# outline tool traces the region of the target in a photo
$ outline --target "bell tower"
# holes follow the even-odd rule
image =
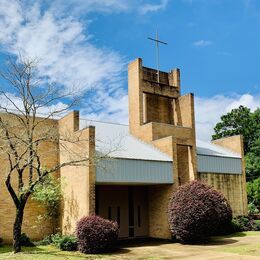
[[[169,73],[145,67],[142,64],[142,59],[139,58],[129,64],[128,71],[129,114],[130,128],[131,134],[146,142],[151,143],[164,152],[168,154],[173,158],[174,180],[174,187],[196,178],[197,173],[196,152],[195,130],[194,107],[194,98],[193,94],[188,94],[181,97],[180,90],[180,69],[172,69]]]

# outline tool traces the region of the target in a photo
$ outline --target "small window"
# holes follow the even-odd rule
[[[138,213],[137,211],[138,215],[138,227],[141,227],[141,209],[139,205],[138,207]]]
[[[112,219],[111,214],[111,207],[108,207],[108,219],[111,220]]]
[[[120,208],[118,205],[117,210],[117,221],[119,228],[120,226]]]

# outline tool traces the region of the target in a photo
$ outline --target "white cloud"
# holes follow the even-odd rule
[[[104,96],[101,98],[102,102],[102,106],[100,110],[96,112],[86,110],[82,110],[81,113],[81,117],[90,120],[96,120],[100,121],[117,123],[128,124],[128,95],[124,95],[120,97],[116,98],[114,97],[110,97],[106,95],[102,95]]]
[[[0,111],[6,112],[6,111],[10,112],[21,113],[25,111],[23,101],[20,96],[16,96],[14,93],[6,92],[4,96],[4,94],[0,94],[0,107],[1,105]],[[46,117],[50,115],[54,115],[50,117],[53,118],[58,118],[64,116],[64,112],[68,114],[68,105],[60,101],[56,102],[52,102],[49,106],[43,106],[37,109],[37,116],[41,117]],[[59,113],[57,112],[62,111]]]
[[[205,47],[209,46],[213,44],[213,42],[205,40],[198,40],[200,41],[196,41],[192,44],[196,47]]]
[[[162,0],[157,4],[145,3],[142,5],[141,5],[139,10],[141,14],[146,14],[150,12],[155,12],[160,11],[165,9],[168,3],[168,0]]]
[[[2,0],[0,3],[0,28],[1,26],[0,40],[4,50],[17,55],[20,53],[31,58],[37,58],[39,61],[39,75],[46,77],[51,81],[63,85],[68,89],[74,87],[74,91],[84,91],[99,86],[104,83],[104,88],[115,82],[119,79],[124,66],[124,62],[121,56],[117,52],[104,48],[97,48],[91,41],[91,35],[86,35],[85,31],[87,28],[78,20],[70,16],[58,16],[49,9],[43,11],[38,3],[35,4],[31,7],[23,8],[16,0]]]
[[[244,94],[242,95],[234,95],[230,96],[218,95],[211,97],[195,97],[195,107],[196,129],[196,134],[199,139],[204,140],[211,140],[211,137],[214,132],[213,128],[223,114],[230,112],[233,108],[237,108],[241,105],[248,107],[254,111],[258,107],[260,107],[260,95],[255,96],[248,94]]]
[[[202,139],[200,140],[210,141],[211,137],[214,132],[213,128],[217,122],[219,122],[221,116],[229,112],[234,108],[237,108],[241,105],[248,107],[253,111],[258,107],[260,107],[260,95],[254,96],[250,94],[246,94],[240,95],[235,94],[230,96],[218,95],[211,97],[195,97],[195,110],[196,128],[196,132],[197,138]],[[88,119],[101,121],[114,122],[128,124],[128,98],[126,94],[120,98],[110,98],[103,96],[102,102],[104,102],[104,109],[92,113],[86,110],[82,112],[82,116]]]
[[[47,0],[52,3],[52,8],[58,11],[67,12],[69,11],[70,13],[77,14],[85,14],[93,12],[102,12],[106,13],[117,12],[126,12],[132,9],[133,5],[136,1],[109,0],[66,0],[66,4],[64,0],[57,0],[53,1],[51,0]]]
[[[36,58],[40,61],[38,66],[39,74],[50,82],[58,83],[62,89],[73,90],[75,94],[93,90],[91,100],[87,97],[88,102],[82,104],[83,109],[90,114],[97,115],[98,110],[100,118],[106,118],[108,114],[117,121],[117,116],[122,119],[127,117],[124,109],[116,108],[119,102],[125,102],[126,90],[122,89],[122,74],[125,70],[125,59],[117,52],[105,47],[97,47],[94,43],[93,35],[88,32],[89,21],[77,14],[87,14],[90,12],[123,12],[138,11],[143,8],[143,13],[159,11],[165,7],[168,1],[164,0],[157,4],[153,4],[147,0],[134,0],[130,1],[112,0],[69,0],[65,2],[61,0],[50,1],[46,0],[43,7],[43,2],[39,0],[0,0],[0,41],[1,51],[16,55],[22,54],[30,58]],[[102,112],[103,108],[107,112]]]
[[[125,1],[119,0],[66,0],[66,5],[63,0],[54,0],[56,1],[46,0],[51,3],[52,8],[56,10],[56,12],[69,12],[75,14],[80,14],[82,15],[95,12],[107,13],[122,12],[136,12],[136,11],[140,14],[144,15],[149,12],[154,12],[164,10],[169,0],[157,0],[157,3],[153,3],[156,1],[148,0],[123,0]]]
[[[12,54],[24,53],[31,57],[40,58],[39,73],[50,81],[54,81],[68,89],[75,85],[75,93],[92,90],[82,105],[82,115],[87,118],[124,123],[128,123],[128,99],[125,91],[122,87],[122,74],[124,70],[125,62],[121,55],[110,49],[98,47],[92,41],[92,35],[88,33],[88,24],[84,24],[79,18],[62,14],[62,11],[56,13],[54,8],[59,3],[51,4],[46,10],[42,10],[39,2],[32,1],[33,4],[23,8],[20,1],[10,0],[0,0],[0,35],[1,49]],[[253,96],[249,94],[226,96],[220,95],[209,98],[195,97],[197,134],[200,139],[209,140],[213,131],[214,126],[222,115],[241,104],[249,107],[253,110],[260,105],[260,96]],[[128,11],[132,8],[143,8],[142,14],[161,10],[165,7],[168,1],[161,1],[158,5],[147,1],[123,1],[115,0],[107,1],[103,0],[97,1],[69,0],[67,7],[76,3],[82,3],[86,9],[96,11]],[[198,47],[203,47],[211,45],[211,41],[200,40],[193,44]],[[16,97],[11,97],[19,105],[19,101]],[[141,7],[136,3],[144,3]],[[61,102],[58,106],[65,106]]]

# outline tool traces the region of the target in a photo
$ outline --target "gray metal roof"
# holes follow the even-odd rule
[[[80,122],[80,128],[83,128],[89,125],[95,126],[96,140],[96,150],[111,157],[115,158],[134,159],[139,160],[158,161],[162,161],[171,162],[172,158],[155,147],[140,140],[136,138],[129,134],[129,127],[126,125],[115,124],[81,119]]]
[[[237,158],[241,158],[242,157],[238,154],[234,152],[217,145],[210,142],[207,142],[196,139],[197,150],[197,154],[202,155],[216,156],[225,157]]]
[[[90,125],[95,126],[96,132],[96,150],[104,154],[107,154],[111,157],[117,158],[132,159],[140,160],[163,161],[172,161],[172,158],[158,149],[152,145],[148,144],[141,140],[133,136],[129,132],[129,126],[127,125],[118,124],[102,122],[84,119],[80,119],[80,129],[81,129]],[[196,139],[197,149],[197,154],[202,155],[218,157],[237,158],[241,158],[241,156],[229,150],[208,142],[203,141]]]

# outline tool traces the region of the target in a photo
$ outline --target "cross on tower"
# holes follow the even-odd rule
[[[167,45],[167,43],[162,41],[158,39],[158,31],[156,31],[156,37],[155,39],[150,37],[148,37],[148,39],[156,42],[157,56],[157,80],[159,85],[160,79],[160,77],[159,72],[160,74],[159,67],[159,43],[166,45]]]

